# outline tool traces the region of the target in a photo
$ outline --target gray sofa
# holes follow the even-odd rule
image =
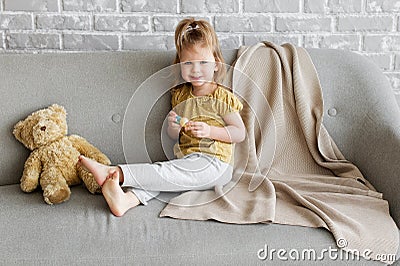
[[[177,193],[161,193],[161,199],[150,201],[147,206],[139,206],[119,218],[112,216],[102,195],[92,195],[82,186],[73,187],[70,200],[63,204],[51,206],[44,203],[41,192],[23,193],[19,187],[19,179],[22,173],[23,165],[29,153],[11,134],[14,124],[36,110],[57,103],[64,106],[68,113],[69,134],[79,134],[106,153],[114,164],[125,162],[122,141],[122,133],[124,112],[134,92],[144,80],[172,62],[175,52],[144,51],[105,53],[101,52],[70,54],[0,54],[0,90],[2,94],[0,134],[0,265],[7,265],[201,265],[247,265],[280,264],[284,261],[275,253],[265,259],[272,249],[299,250],[314,249],[317,253],[325,249],[336,248],[335,242],[328,230],[273,224],[234,225],[211,221],[178,220],[157,217],[167,201]],[[346,157],[357,165],[368,179],[384,196],[390,202],[391,214],[400,227],[400,197],[397,192],[400,175],[400,112],[387,81],[376,66],[357,54],[336,50],[308,49],[319,73],[324,99],[324,124]],[[146,162],[149,156],[152,160],[165,160],[165,155],[160,146],[160,127],[169,107],[168,94],[159,99],[160,106],[152,111],[146,127],[146,149],[139,148],[135,158],[136,162]],[[294,260],[289,258],[287,262],[297,265],[383,265],[375,261],[339,259],[344,253],[338,252],[339,258],[324,256],[323,260]],[[236,50],[224,51],[227,63],[231,63],[235,57]],[[137,128],[132,137],[143,137],[144,128]],[[137,117],[143,115],[141,108],[137,108]]]

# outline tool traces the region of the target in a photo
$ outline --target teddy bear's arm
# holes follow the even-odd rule
[[[34,150],[30,155],[26,161],[24,165],[24,168],[22,177],[20,181],[20,185],[21,189],[25,192],[31,192],[37,188],[39,180],[39,178],[42,168],[41,160],[40,159],[38,150]]]
[[[77,135],[71,135],[67,138],[72,142],[73,147],[78,150],[79,153],[87,157],[95,160],[100,163],[108,165],[112,164],[111,163],[107,156],[101,152],[101,151],[91,144],[84,138]]]

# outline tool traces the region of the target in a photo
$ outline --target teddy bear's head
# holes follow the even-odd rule
[[[67,133],[67,128],[66,113],[65,108],[56,104],[53,104],[47,108],[39,110],[35,112],[30,115],[25,119],[17,123],[14,128],[13,133],[17,140],[24,144],[28,149],[33,150],[44,145],[46,145],[66,135]]]

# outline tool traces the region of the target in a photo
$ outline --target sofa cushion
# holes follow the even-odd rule
[[[12,135],[12,130],[15,123],[24,118],[32,112],[45,107],[53,103],[57,103],[66,107],[69,134],[76,134],[86,138],[90,142],[99,148],[110,158],[113,163],[123,163],[124,159],[121,141],[121,133],[124,111],[135,89],[148,77],[162,68],[169,65],[173,59],[173,53],[158,52],[148,53],[134,53],[101,53],[67,54],[58,55],[50,54],[37,55],[33,54],[6,54],[0,55],[0,70],[1,76],[0,89],[3,99],[7,99],[5,103],[0,106],[1,117],[0,138],[0,185],[18,183],[23,170],[23,164],[29,153],[25,147],[16,141]]]
[[[111,214],[105,201],[101,195],[92,195],[82,187],[73,187],[71,198],[68,202],[55,206],[44,204],[40,191],[29,194],[22,193],[17,185],[0,186],[0,240],[1,259],[4,265],[24,264],[59,265],[97,265],[101,264],[118,265],[124,264],[131,265],[186,265],[190,263],[209,265],[229,264],[240,265],[252,265],[271,261],[276,263],[280,261],[276,250],[283,249],[287,252],[280,256],[299,265],[321,264],[321,260],[312,261],[291,259],[290,256],[296,256],[294,249],[301,253],[314,248],[316,257],[321,255],[322,249],[337,249],[331,233],[324,229],[272,224],[255,224],[245,225],[227,224],[211,221],[178,220],[169,218],[157,218],[158,214],[165,205],[165,201],[177,193],[162,193],[159,199],[150,201],[146,207],[142,205],[127,212],[123,218],[117,218]],[[326,252],[323,262],[327,265],[337,265],[338,261],[343,262],[343,265],[357,265],[368,262],[363,259],[352,261],[343,261],[331,259]],[[366,265],[382,265],[374,260]],[[332,255],[344,256],[340,251]]]
[[[55,103],[62,105],[66,108],[69,134],[75,134],[80,135],[99,148],[115,163],[125,163],[122,144],[122,127],[126,109],[131,98],[139,86],[154,73],[170,65],[173,61],[175,52],[156,51],[144,52],[133,52],[60,54],[0,54],[0,90],[5,101],[0,107],[0,170],[0,185],[17,184],[22,174],[23,164],[30,152],[12,136],[13,126],[20,120],[26,117],[32,112]],[[162,117],[156,116],[152,123],[146,131],[151,133],[147,144],[148,152],[153,159],[158,160],[165,159],[160,143],[159,127],[154,130],[150,127],[161,125]],[[158,106],[166,115],[169,110],[170,105],[168,97],[164,97]],[[139,162],[147,162],[147,154],[137,153],[135,160]],[[233,61],[235,50],[224,51],[229,61]],[[140,132],[144,129],[138,124],[131,136],[135,137],[135,132]],[[146,110],[137,109],[137,117],[141,117]]]

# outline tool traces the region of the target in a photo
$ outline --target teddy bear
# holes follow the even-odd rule
[[[23,120],[18,122],[14,127],[13,134],[18,141],[31,151],[31,152],[24,165],[23,173],[20,182],[21,189],[25,192],[32,192],[38,187],[39,183],[43,191],[44,201],[50,205],[64,202],[68,200],[71,193],[70,186],[81,184],[83,182],[88,190],[93,194],[101,192],[101,188],[94,179],[93,175],[77,163],[79,155],[83,155],[87,157],[95,160],[103,164],[110,165],[110,160],[98,149],[91,144],[84,138],[77,135],[67,135],[67,122],[66,118],[67,114],[64,107],[56,104],[54,104],[46,108],[34,112]]]

